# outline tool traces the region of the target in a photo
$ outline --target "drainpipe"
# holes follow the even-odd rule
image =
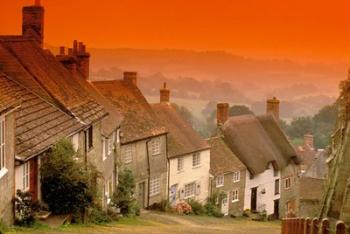
[[[148,139],[146,142],[146,153],[147,157],[148,169],[147,168],[148,174],[148,179],[147,194],[147,207],[149,207],[150,199],[149,193],[150,187],[150,183],[151,171],[150,164],[149,149],[148,144],[151,140],[152,139]]]

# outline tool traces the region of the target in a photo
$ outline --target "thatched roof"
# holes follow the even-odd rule
[[[230,117],[223,127],[223,133],[225,137],[225,141],[230,148],[241,161],[246,165],[248,169],[253,175],[261,173],[268,167],[269,163],[271,163],[279,169],[281,169],[288,165],[289,161],[292,159],[296,159],[297,154],[273,116],[269,115],[261,116],[257,117],[253,115],[245,115],[241,116]]]

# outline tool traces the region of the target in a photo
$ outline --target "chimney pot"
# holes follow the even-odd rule
[[[137,83],[137,72],[133,72],[127,71],[123,73],[123,80],[128,83],[131,84],[135,85],[136,87]]]
[[[83,51],[83,42],[79,42],[78,45],[78,53],[82,53]]]
[[[39,0],[35,0],[35,6],[40,6],[41,5],[41,1]]]
[[[77,40],[74,40],[73,43],[73,53],[75,56],[78,52],[78,44]]]
[[[66,47],[62,46],[60,48],[60,55],[65,55],[65,48]]]
[[[167,85],[165,81],[163,84],[163,88],[160,89],[160,103],[170,103],[170,91],[171,90],[167,89]]]
[[[314,147],[314,138],[312,134],[305,134],[304,137],[304,146],[307,146],[313,149]]]
[[[217,124],[218,126],[222,125],[228,120],[229,114],[229,104],[227,103],[218,103],[217,106]]]
[[[269,99],[267,100],[266,109],[266,114],[270,114],[273,115],[276,120],[279,121],[279,107],[280,101],[275,97],[271,98],[273,99]]]
[[[73,55],[73,49],[72,48],[68,48],[68,55],[71,56]]]

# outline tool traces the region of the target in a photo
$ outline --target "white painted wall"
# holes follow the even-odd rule
[[[262,173],[255,175],[253,179],[250,179],[249,173],[246,173],[246,180],[244,204],[244,209],[251,209],[251,188],[258,187],[257,192],[257,210],[260,211],[266,210],[268,215],[273,214],[274,212],[274,200],[279,199],[281,194],[275,195],[275,180],[280,178],[280,188],[281,184],[280,172],[274,177],[274,171],[272,165],[269,165],[269,168]],[[262,192],[265,188],[265,193],[263,194]]]
[[[190,183],[195,182],[200,185],[200,189],[194,198],[195,199],[201,202],[205,202],[209,195],[209,181],[210,159],[210,150],[205,150],[200,152],[201,164],[195,167],[192,167],[192,160],[193,154],[187,154],[189,155],[182,156],[184,160],[184,167],[182,171],[178,171],[177,168],[178,162],[177,158],[173,158],[169,160],[169,188],[177,184],[176,199],[177,203],[180,199],[179,191],[184,188],[186,184]],[[171,191],[169,191],[169,196],[171,196]]]

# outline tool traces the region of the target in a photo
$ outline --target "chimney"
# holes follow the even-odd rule
[[[87,51],[86,53],[86,46],[81,42],[74,41],[74,45],[73,45],[75,52],[74,52],[77,58],[78,64],[78,68],[80,72],[84,77],[87,81],[89,79],[90,63],[90,55]]]
[[[266,113],[268,114],[272,114],[274,116],[277,121],[279,121],[279,107],[280,101],[275,97],[271,98],[273,99],[269,99],[267,100]]]
[[[313,149],[314,147],[314,138],[312,134],[305,134],[304,137],[304,146],[308,146]]]
[[[166,87],[167,85],[165,81],[163,84],[163,88],[160,89],[160,103],[170,103],[170,90]]]
[[[59,51],[59,55],[65,55],[65,47],[63,46],[62,45],[59,49],[60,53]]]
[[[123,76],[123,80],[127,83],[132,84],[136,86],[137,84],[137,72],[124,72]]]
[[[218,103],[217,106],[217,125],[219,126],[224,124],[227,120],[229,116],[229,104],[227,103]]]
[[[43,47],[44,37],[44,9],[40,4],[40,0],[36,0],[34,5],[30,6],[23,7],[22,14],[22,34],[24,37],[36,39],[37,40],[41,47]]]

